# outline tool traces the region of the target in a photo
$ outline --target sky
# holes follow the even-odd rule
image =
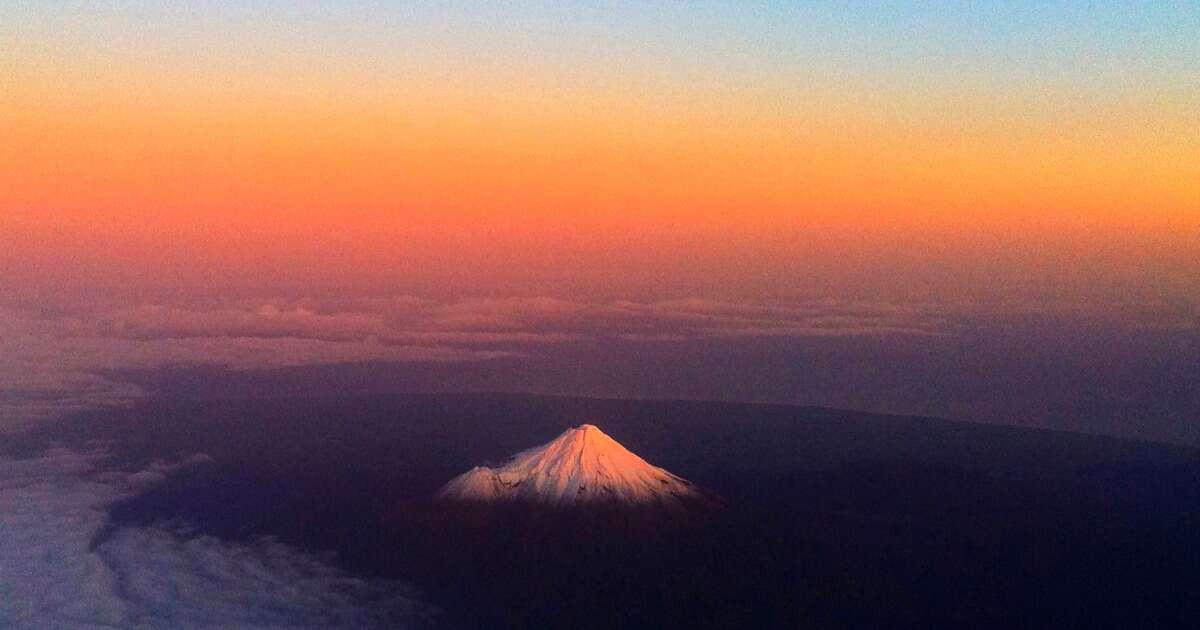
[[[1109,375],[1072,392],[1073,407],[1121,376],[1112,364],[1130,360],[1136,382],[1172,382],[1192,376],[1200,287],[1200,5],[1183,2],[936,3],[736,2],[625,3],[151,2],[49,3],[0,2],[0,344],[8,347],[0,409],[52,408],[127,398],[143,390],[99,372],[212,364],[242,370],[356,361],[477,363],[517,355],[533,361],[582,338],[706,349],[705,368],[663,376],[681,387],[622,387],[613,391],[844,404],[1002,420],[1022,408],[964,392],[1042,373],[1041,350],[1015,358],[958,392],[947,379],[955,364],[941,358],[933,401],[912,400],[929,383],[888,381],[896,396],[862,397],[786,379],[762,390],[729,381],[711,339],[770,339],[774,344],[869,337],[892,349],[899,338],[986,339],[967,348],[1012,357],[1011,330],[1093,335],[1060,349],[1069,365],[1087,348],[1112,347],[1077,367]],[[1182,404],[1170,394],[1152,429],[1061,419],[1062,406],[1043,401],[1034,423],[1168,439],[1194,439]],[[574,380],[524,384],[557,393],[611,391],[599,372]]]

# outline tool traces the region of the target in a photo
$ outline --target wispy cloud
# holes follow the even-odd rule
[[[142,389],[102,374],[121,370],[210,365],[239,369],[260,369],[314,364],[374,361],[405,362],[477,361],[514,355],[516,351],[451,345],[444,340],[406,340],[382,337],[369,330],[355,330],[361,315],[316,318],[317,324],[299,326],[307,315],[290,315],[278,329],[269,325],[278,316],[262,308],[233,317],[231,308],[214,311],[148,308],[87,312],[57,318],[32,317],[16,311],[0,309],[0,429],[24,426],[39,419],[93,406],[120,405],[144,396]],[[330,331],[343,331],[337,339]]]
[[[0,306],[0,429],[86,407],[124,403],[144,396],[142,389],[106,376],[118,371],[212,365],[238,370],[359,362],[473,362],[516,357],[535,359],[550,346],[587,342],[679,344],[709,340],[902,336],[931,338],[958,334],[982,317],[1067,317],[1080,320],[1112,320],[1139,327],[1196,330],[1200,319],[1193,305],[1039,303],[1026,301],[981,304],[913,302],[905,303],[821,299],[781,301],[723,300],[700,298],[652,301],[582,301],[545,296],[436,300],[407,296],[358,299],[276,299],[107,305],[77,304],[45,313]]]
[[[199,454],[177,462],[157,462],[145,470],[128,472],[103,469],[104,453],[53,449],[31,460],[0,459],[0,530],[5,534],[0,559],[0,627],[15,628],[207,627],[212,628],[338,628],[405,627],[429,616],[431,609],[414,599],[404,586],[393,582],[360,580],[344,574],[319,559],[268,538],[242,545],[163,526],[121,529],[92,546],[96,535],[105,527],[108,505],[143,490],[184,467],[211,464],[209,457]]]

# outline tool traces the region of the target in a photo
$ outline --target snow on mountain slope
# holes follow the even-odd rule
[[[492,502],[521,501],[559,505],[600,502],[674,506],[688,499],[699,499],[704,495],[693,484],[661,468],[653,466],[628,450],[593,425],[585,424],[566,431],[550,443],[520,452],[501,468],[476,467],[448,482],[437,494],[442,500]]]

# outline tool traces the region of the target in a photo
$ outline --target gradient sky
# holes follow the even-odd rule
[[[0,625],[59,627],[88,619],[106,627],[371,626],[438,621],[406,585],[340,572],[325,549],[377,513],[363,487],[388,502],[413,493],[392,481],[439,470],[428,456],[404,465],[405,450],[368,448],[390,462],[354,461],[325,476],[303,447],[313,436],[335,457],[406,413],[376,415],[397,402],[341,405],[350,397],[416,392],[513,392],[602,398],[768,402],[947,418],[1200,446],[1200,1],[700,1],[0,0],[0,601]],[[1042,542],[1012,499],[1026,497],[1039,468],[1012,490],[947,460],[897,468],[885,457],[813,476],[867,496],[949,474],[932,488],[995,493],[1019,540]],[[1138,528],[1102,521],[1096,541],[1127,540],[1177,491],[1138,460],[1087,469],[1121,492],[1100,502],[1075,496],[1044,514],[1048,528],[1104,506],[1138,506]],[[931,519],[908,519],[885,500],[874,549],[909,540],[909,557],[970,567],[989,557],[923,543]],[[247,514],[243,486],[317,488],[318,515]],[[831,435],[835,447],[850,437],[944,451],[942,428],[922,440],[875,422]],[[845,604],[889,583],[845,574],[869,555],[829,564],[841,577],[819,588]],[[199,453],[207,419],[270,426],[222,437],[232,449]],[[1107,558],[1136,575],[1173,576],[1155,549]],[[960,494],[934,515],[960,528],[982,523]],[[570,419],[606,427],[608,405],[567,404],[592,416]],[[91,434],[63,418],[102,423],[113,439],[81,441]],[[882,557],[885,578],[909,574],[892,549]],[[711,440],[679,435],[675,446],[713,451]],[[315,557],[262,533],[319,545]],[[727,422],[743,431],[747,408],[727,408]],[[772,560],[761,573],[769,579],[795,573]],[[234,400],[214,407],[139,402]],[[271,434],[273,455],[242,438]],[[247,399],[290,397],[301,403],[246,405]],[[360,518],[326,529],[350,505]],[[560,405],[530,403],[543,422]],[[1097,443],[1096,453],[1150,452]],[[752,561],[775,547],[737,547]],[[1004,589],[1005,602],[1041,581]],[[234,463],[244,476],[204,468]],[[480,421],[470,402],[460,426]],[[1022,470],[1035,459],[1005,452]],[[817,547],[780,539],[783,551]],[[302,506],[285,495],[263,505]],[[803,523],[785,511],[768,522]],[[156,510],[171,505],[194,524]],[[55,446],[35,457],[21,445]],[[348,547],[350,563],[372,547]],[[899,486],[878,474],[901,470]],[[1066,560],[1089,547],[1066,545]],[[789,591],[767,589],[768,604]]]
[[[612,395],[777,400],[1025,423],[1195,442],[1200,338],[1200,7],[1195,2],[813,3],[624,3],[114,2],[0,2],[0,410],[24,416],[144,394],[113,373],[193,365],[254,369],[363,361],[470,362],[474,387]],[[526,361],[500,381],[486,361]],[[652,364],[660,382],[620,381]]]
[[[957,297],[965,293],[1182,296],[1197,293],[1200,266],[1200,9],[1193,3],[756,3],[500,3],[489,6],[374,3],[56,3],[6,2],[0,8],[0,263],[25,271],[3,284],[26,293],[47,286],[236,286],[270,293],[284,286],[457,287],[469,294],[499,290],[593,292],[879,291]]]

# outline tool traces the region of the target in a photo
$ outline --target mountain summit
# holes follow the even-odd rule
[[[438,493],[439,499],[468,502],[529,502],[564,506],[577,504],[606,502],[675,507],[689,500],[703,499],[703,493],[690,482],[651,464],[631,452],[593,425],[585,424],[566,431],[550,443],[520,452],[501,468],[478,466],[448,482]]]

